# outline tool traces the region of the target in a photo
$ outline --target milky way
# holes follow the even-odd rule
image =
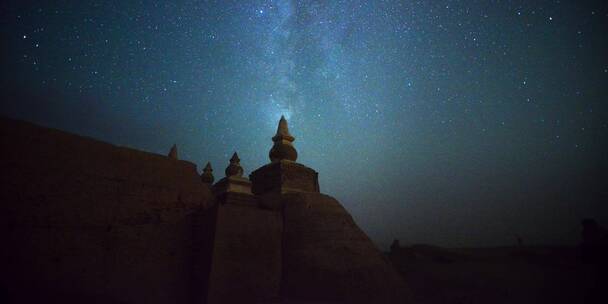
[[[266,163],[278,117],[287,116],[301,162],[319,171],[322,191],[338,198],[377,243],[383,247],[396,237],[403,243],[429,242],[447,246],[512,244],[516,233],[529,243],[575,243],[579,236],[579,220],[584,217],[594,217],[607,224],[608,211],[601,201],[606,198],[606,157],[608,76],[607,7],[602,2],[546,1],[185,1],[177,3],[154,1],[60,1],[53,3],[6,2],[2,4],[2,115],[21,119],[164,155],[175,142],[180,156],[201,166],[210,160],[219,178],[232,152],[237,151],[247,173]]]

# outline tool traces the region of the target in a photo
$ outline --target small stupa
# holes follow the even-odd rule
[[[242,177],[243,173],[243,169],[240,164],[240,158],[239,158],[237,153],[235,151],[230,160],[230,162],[228,166],[225,170],[226,177],[236,176],[241,177]]]
[[[242,176],[244,171],[240,164],[240,159],[235,151],[230,160],[229,165],[226,167],[225,172],[226,176],[217,182],[213,187],[213,191],[217,197],[224,195],[222,194],[230,193],[251,194],[251,182],[245,177]]]
[[[204,168],[202,173],[201,176],[201,181],[204,183],[209,184],[213,184],[214,178],[213,174],[213,170],[209,161]]]
[[[169,158],[177,160],[178,158],[177,151],[177,147],[175,143],[171,148],[168,154],[168,156]]]

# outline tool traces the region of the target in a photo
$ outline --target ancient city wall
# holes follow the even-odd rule
[[[202,183],[192,163],[170,159],[164,156],[118,147],[91,139],[7,119],[0,119],[0,140],[2,149],[0,153],[0,234],[2,241],[0,256],[0,300],[54,302],[60,300],[69,303],[190,303],[192,295],[200,292],[196,282],[205,280],[192,275],[192,264],[202,269],[207,268],[210,244],[202,244],[207,238],[193,236],[212,228],[210,224],[193,225],[194,213],[212,204],[210,189]]]
[[[213,198],[209,184],[203,184],[194,164],[163,156],[115,146],[94,140],[21,122],[0,118],[0,171],[0,238],[2,242],[0,257],[0,303],[210,303],[294,301],[329,301],[345,303],[408,303],[409,289],[387,260],[335,199],[319,193],[316,172],[309,168],[301,175],[284,168],[285,175],[272,186],[279,190],[257,195],[228,191]],[[302,188],[304,192],[292,192],[290,187]],[[284,166],[305,166],[291,163]]]

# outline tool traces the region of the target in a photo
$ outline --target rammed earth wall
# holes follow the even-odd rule
[[[0,119],[0,171],[0,234],[2,242],[0,257],[0,300],[18,303],[54,303],[60,301],[71,303],[188,303],[201,288],[192,283],[203,279],[192,275],[193,261],[198,261],[200,269],[205,269],[205,258],[195,254],[209,254],[203,250],[193,250],[194,243],[199,249],[210,245],[200,243],[206,238],[194,235],[193,222],[194,212],[210,206],[212,199],[209,187],[201,183],[194,164],[140,151],[115,146],[91,139],[8,119]]]

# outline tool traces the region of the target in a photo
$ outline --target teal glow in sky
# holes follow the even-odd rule
[[[606,157],[608,76],[607,9],[606,3],[577,1],[278,1],[56,1],[52,2],[9,1],[2,4],[2,99],[1,114],[139,149],[164,154],[176,142],[180,157],[202,166],[209,160],[219,175],[236,150],[247,173],[268,162],[268,151],[281,114],[289,120],[300,162],[319,171],[322,191],[338,198],[376,242],[384,247],[395,237],[405,244],[423,242],[449,246],[513,244],[517,233],[528,243],[575,243],[579,237],[579,219],[593,216],[606,225],[608,210],[600,202],[606,199],[608,161]]]

